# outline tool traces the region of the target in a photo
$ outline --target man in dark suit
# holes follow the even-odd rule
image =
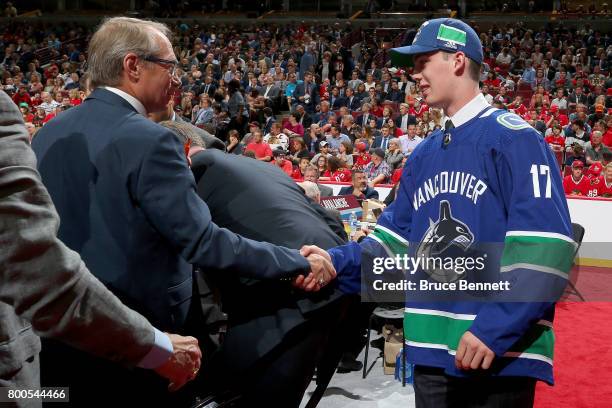
[[[377,122],[377,128],[381,128],[379,127],[382,126],[382,120],[378,118],[374,115],[370,113],[371,104],[366,102],[361,105],[362,114],[357,117],[355,123],[363,128],[369,125],[369,121],[373,118],[375,118]]]
[[[351,87],[347,87],[345,93],[346,106],[348,107],[349,111],[354,112],[359,111],[361,106],[361,103],[359,99],[354,95],[354,91]]]
[[[195,339],[174,335],[167,336],[157,330],[142,316],[126,307],[90,273],[77,254],[67,248],[56,236],[59,220],[52,202],[35,169],[35,158],[29,146],[29,135],[23,123],[21,112],[5,93],[0,93],[0,207],[0,300],[0,386],[22,389],[40,388],[39,367],[40,336],[54,338],[87,352],[127,365],[154,368],[178,387],[190,378],[199,363],[200,352]],[[35,402],[22,400],[21,403],[3,401],[2,407],[41,406]],[[177,358],[188,355],[194,358],[182,360]],[[168,340],[168,348],[164,343],[164,337]]]
[[[228,316],[228,329],[224,341],[202,379],[203,386],[210,386],[216,394],[228,389],[242,396],[240,406],[262,406],[297,407],[312,376],[318,355],[325,349],[327,332],[339,323],[338,302],[342,294],[331,286],[314,295],[307,296],[294,292],[286,282],[270,282],[243,278],[230,274],[210,274],[220,291],[223,308]],[[229,155],[217,149],[202,149],[198,129],[187,124],[166,122],[162,124],[173,130],[181,140],[192,139],[190,156],[198,193],[210,208],[212,220],[218,225],[252,239],[271,242],[291,248],[314,244],[322,248],[328,248],[345,243],[333,231],[296,184],[278,168],[241,156]]]
[[[346,106],[346,99],[342,96],[340,94],[340,90],[337,86],[333,86],[332,89],[329,101],[331,106],[332,110],[336,110],[340,109],[340,107]]]
[[[373,188],[368,186],[367,180],[367,176],[363,170],[352,170],[352,185],[343,187],[339,191],[338,195],[348,195],[352,194],[356,196],[359,200],[372,199],[378,199],[379,195],[378,191]]]
[[[335,274],[328,264],[314,258],[305,259],[297,251],[245,239],[211,223],[210,211],[197,195],[183,147],[171,132],[146,118],[146,112],[162,111],[180,84],[174,73],[177,63],[169,38],[170,30],[163,24],[118,16],[105,21],[91,39],[89,46],[89,73],[94,92],[80,105],[60,115],[39,131],[33,146],[38,158],[39,170],[63,220],[58,235],[71,249],[79,252],[94,274],[122,300],[163,330],[184,330],[188,323],[193,288],[191,263],[204,268],[228,269],[227,273],[272,280],[291,279],[302,289],[315,290],[329,282]],[[163,385],[143,373],[118,369],[50,344],[48,358],[58,360],[50,365],[50,383],[71,385],[71,402],[82,406],[95,395],[97,401],[112,404],[118,399],[133,398],[130,403],[173,405]],[[129,50],[131,44],[140,42],[140,48],[118,56],[112,51],[118,47]],[[103,389],[112,389],[113,393],[98,393]],[[150,52],[143,52],[142,47],[151,47]]]
[[[259,95],[264,97],[267,103],[271,106],[275,105],[276,102],[280,95],[280,88],[274,84],[274,79],[272,75],[267,75],[265,81],[265,85],[258,88]]]
[[[386,151],[388,147],[389,142],[393,136],[391,135],[390,134],[390,130],[388,126],[387,125],[383,125],[381,129],[381,135],[375,137],[373,144],[372,142],[371,150],[376,148],[380,148],[384,151]]]
[[[408,126],[412,124],[416,125],[417,121],[415,116],[409,113],[410,106],[406,103],[400,103],[400,112],[396,126],[403,130],[403,134],[407,133]]]
[[[317,85],[313,81],[313,74],[310,72],[306,72],[304,76],[304,81],[296,86],[293,95],[292,108],[294,109],[296,104],[302,104],[305,108],[308,113],[313,114],[316,106],[319,102],[319,96],[318,89]]]
[[[213,82],[213,77],[209,75],[207,75],[204,80],[204,82],[201,87],[201,92],[206,94],[210,97],[212,98],[213,97],[215,93],[217,88],[215,84]]]
[[[298,104],[297,106],[296,104],[296,112],[300,115],[300,119],[298,121],[304,128],[306,133],[312,124],[313,122],[312,118],[305,110],[303,105]]]

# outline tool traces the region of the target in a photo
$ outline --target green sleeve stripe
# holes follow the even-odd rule
[[[460,338],[472,326],[473,320],[457,319],[445,315],[416,313],[405,312],[404,323],[405,336],[409,344],[422,347],[427,344],[431,348],[446,348],[452,355],[456,351]],[[535,355],[542,356],[543,361],[552,360],[553,356],[554,336],[552,328],[545,324],[535,324],[508,352],[508,357],[520,357],[531,358]]]
[[[374,231],[369,235],[374,239],[380,243],[384,248],[394,256],[398,254],[402,255],[407,253],[408,244],[405,240],[401,240],[397,234],[392,234],[388,232],[388,230],[376,227]]]
[[[567,276],[573,264],[575,249],[575,243],[562,239],[549,237],[535,236],[506,236],[505,241],[505,245],[501,261],[502,272],[516,269],[516,265],[523,265],[520,267],[527,267],[532,264],[535,270],[563,275]]]

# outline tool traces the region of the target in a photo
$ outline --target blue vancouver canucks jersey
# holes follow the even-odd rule
[[[495,273],[511,283],[511,290],[496,301],[414,301],[407,290],[404,326],[408,360],[413,364],[445,368],[446,374],[458,376],[473,375],[455,367],[454,355],[461,337],[468,330],[495,352],[496,358],[489,372],[494,375],[534,377],[552,384],[554,301],[562,294],[573,260],[575,250],[569,213],[556,160],[541,136],[517,115],[487,107],[473,118],[448,132],[436,131],[417,147],[406,164],[395,201],[383,212],[374,231],[360,244],[353,243],[330,250],[342,286],[343,276],[372,272],[366,258],[408,253],[414,256],[428,256],[452,249],[463,251],[483,243],[496,243],[500,249]],[[430,280],[442,282],[453,280],[447,269],[427,270]],[[517,294],[527,294],[524,298],[535,300],[516,302]]]

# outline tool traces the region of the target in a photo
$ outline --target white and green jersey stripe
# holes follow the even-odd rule
[[[527,269],[539,272],[552,274],[560,277],[566,279],[572,266],[577,244],[570,238],[564,235],[555,233],[536,231],[509,231],[506,233],[504,250],[501,262],[501,272],[509,272],[518,269]]]
[[[455,354],[461,337],[470,327],[477,315],[473,314],[460,314],[443,311],[406,307],[404,318],[404,327],[407,346],[443,350],[451,355]],[[553,360],[554,338],[552,324],[542,319],[530,329],[521,340],[514,345],[504,356],[510,358],[532,359],[541,361],[551,365]]]

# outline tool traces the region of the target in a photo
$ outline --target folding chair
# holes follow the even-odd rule
[[[576,295],[584,303],[585,299],[576,287],[577,276],[578,272],[571,273],[574,269],[573,267],[568,280],[568,284],[564,292],[569,295]],[[574,260],[577,255],[583,239],[585,232],[585,228],[581,225],[577,223],[572,223],[573,237],[577,245],[574,255]]]

